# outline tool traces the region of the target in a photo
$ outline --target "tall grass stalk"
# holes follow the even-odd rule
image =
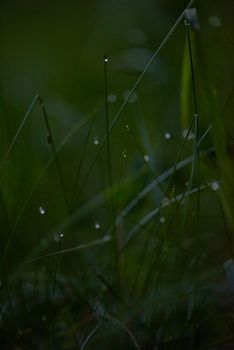
[[[108,96],[108,78],[107,73],[108,59],[107,55],[104,55],[103,59],[104,63],[104,80],[105,102],[105,115],[106,131],[107,159],[107,163],[108,181],[108,185],[110,189],[111,189],[113,185],[112,172],[111,153],[110,136],[110,123],[109,119]],[[120,276],[118,256],[118,241],[117,232],[115,224],[115,205],[113,195],[111,195],[110,198],[110,203],[109,203],[111,210],[111,215],[112,237],[112,249],[111,256],[113,253],[114,257],[114,266],[110,265],[112,267],[110,268],[114,268],[117,274],[117,283],[118,289],[120,286]]]
[[[131,97],[139,85],[152,64],[155,60],[160,52],[166,44],[182,20],[183,20],[186,10],[190,8],[195,0],[191,0],[188,4],[184,9],[181,14],[175,22],[174,24],[164,38],[161,43],[155,51],[154,53],[147,63],[137,79],[133,85],[124,101],[115,115],[109,129],[109,133],[111,133],[118,121],[123,111],[127,105]],[[83,186],[86,181],[87,181],[88,177],[91,172],[93,167],[96,162],[98,156],[105,143],[107,138],[107,134],[106,134],[103,139],[95,155],[94,156],[86,173],[83,180],[82,185]]]

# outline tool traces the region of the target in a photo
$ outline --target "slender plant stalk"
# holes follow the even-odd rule
[[[108,58],[105,54],[104,57],[104,79],[105,101],[105,113],[106,129],[107,151],[107,156],[108,178],[108,184],[110,189],[112,189],[113,185],[112,172],[111,155],[110,136],[110,123],[109,119],[108,96],[108,83],[107,72]],[[111,213],[112,235],[112,250],[113,248],[112,254],[114,254],[114,265],[117,275],[117,281],[118,289],[120,286],[120,275],[118,257],[118,240],[116,227],[115,222],[115,205],[113,195],[111,195],[110,200]]]
[[[18,128],[16,133],[7,151],[3,161],[2,162],[0,168],[0,176],[1,176],[7,164],[9,158],[18,139],[21,134],[28,119],[37,101],[38,101],[39,95],[36,95],[32,102],[23,119],[19,127]]]
[[[64,198],[67,206],[67,210],[69,213],[69,205],[68,200],[65,189],[65,185],[63,180],[60,163],[58,159],[54,141],[45,107],[40,96],[36,95],[30,107],[26,113],[9,148],[6,155],[1,167],[1,171],[3,171],[6,165],[10,155],[22,131],[24,126],[30,115],[35,105],[36,101],[39,101],[42,108],[44,119],[52,149],[53,153],[53,159],[48,161],[45,168],[41,173],[38,179],[30,192],[21,208],[21,209],[11,231],[8,236],[8,239],[6,245],[2,254],[0,266],[2,267],[5,261],[6,255],[15,233],[16,229],[26,207],[40,180],[46,169],[54,158],[55,160],[58,174],[63,192]]]
[[[95,316],[97,309],[97,305],[96,305],[93,310],[87,324],[83,333],[81,337],[81,339],[79,349],[83,349],[86,342],[88,331]]]
[[[193,148],[193,158],[192,165],[188,187],[189,191],[191,191],[196,176],[198,190],[196,200],[196,229],[195,227],[196,235],[196,245],[198,250],[199,234],[199,218],[200,196],[199,173],[199,125],[198,112],[197,95],[196,90],[194,68],[192,50],[190,34],[190,23],[185,20],[185,24],[187,39],[190,65],[192,85],[194,112],[193,116],[194,124],[195,136]],[[187,218],[189,198],[188,199],[185,206],[178,242],[177,255],[178,281],[180,282],[182,274],[181,272],[182,264],[182,257],[181,255],[182,251],[182,247],[184,236],[185,226]],[[182,301],[180,295],[180,289],[178,289],[178,315],[177,313],[178,322],[181,323]],[[197,302],[197,293],[195,291],[194,301],[196,306]],[[195,279],[195,290],[197,291],[197,279]],[[195,322],[193,328],[195,333],[196,331]]]
[[[101,245],[99,244],[104,244],[111,241],[111,237],[108,235],[105,236],[99,239],[92,241],[92,242],[79,245],[76,246],[71,248],[63,249],[59,249],[54,252],[43,255],[27,260],[23,261],[21,264],[23,265],[33,263],[47,258],[52,257],[59,255],[62,255],[74,252],[79,250],[86,249],[91,247]]]
[[[36,102],[39,101],[42,111],[44,118],[45,123],[48,134],[48,139],[51,146],[56,165],[57,171],[61,185],[68,213],[70,212],[69,205],[68,197],[67,197],[65,185],[63,179],[61,167],[57,154],[54,140],[46,109],[41,97],[37,94],[30,107],[22,121],[10,146],[8,150],[0,168],[0,174],[2,173],[6,165],[10,155],[25,125]],[[2,269],[4,264],[7,252],[14,235],[16,226],[14,226],[13,229],[8,236],[8,240],[2,255],[1,264]],[[58,270],[60,257],[59,253],[56,257],[54,276],[53,289],[52,293],[54,298],[55,295],[55,290],[56,278]],[[51,304],[53,309],[53,301]],[[51,323],[53,325],[53,319]],[[53,315],[53,312],[50,313]]]
[[[188,4],[184,9],[181,14],[177,19],[174,24],[164,38],[147,63],[145,67],[133,85],[127,96],[114,117],[109,129],[109,133],[111,133],[118,121],[129,100],[139,85],[150,67],[157,57],[159,53],[163,48],[166,44],[184,17],[185,11],[189,8],[190,8],[194,1],[195,0],[191,0]],[[103,139],[95,155],[94,156],[86,173],[83,180],[82,185],[83,186],[86,181],[87,181],[88,177],[91,172],[94,165],[95,164],[99,154],[105,143],[107,139],[107,134],[106,134]]]
[[[39,100],[42,111],[44,117],[45,123],[47,130],[48,134],[48,138],[54,157],[58,175],[62,190],[68,213],[69,215],[70,211],[70,208],[69,201],[67,196],[66,189],[64,181],[62,174],[62,170],[58,157],[55,145],[55,143],[48,117],[45,106],[43,102],[41,97],[38,94],[38,100]]]

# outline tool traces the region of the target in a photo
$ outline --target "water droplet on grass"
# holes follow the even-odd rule
[[[95,222],[94,227],[96,230],[100,230],[101,226],[99,222]]]
[[[44,323],[45,322],[47,321],[47,317],[46,316],[42,316],[41,319]]]
[[[195,139],[195,135],[191,130],[188,134],[188,129],[184,129],[186,130],[183,130],[182,135],[184,139],[187,137],[187,140],[191,140]]]
[[[125,101],[128,97],[128,103],[134,103],[138,100],[138,96],[136,92],[133,92],[129,98],[130,92],[130,90],[126,90],[128,91],[125,91],[123,95]]]
[[[165,223],[165,218],[164,217],[160,217],[159,221],[160,221],[161,224]]]
[[[196,8],[189,8],[184,11],[185,18],[185,26],[191,26],[193,30],[198,30],[200,29],[200,25],[198,19],[197,12]]]
[[[212,189],[212,190],[217,191],[220,187],[219,183],[216,181],[215,181],[210,184],[210,185]]]
[[[112,103],[116,102],[117,98],[118,97],[114,94],[110,94],[110,96],[109,94],[107,98],[108,102]]]
[[[222,25],[222,23],[220,18],[216,16],[213,16],[209,17],[209,22],[211,26],[216,27],[221,27]]]
[[[40,214],[43,215],[44,215],[46,211],[45,210],[42,206],[38,206],[40,207],[38,209]]]
[[[164,138],[168,140],[171,139],[171,134],[168,132],[167,132],[164,134]]]
[[[127,132],[130,132],[130,128],[128,124],[127,123],[125,127]]]
[[[64,238],[64,234],[62,233],[56,233],[54,236],[54,241],[58,242],[62,240]]]
[[[123,158],[126,159],[127,157],[126,151],[125,148],[122,152]]]
[[[105,63],[109,62],[108,61],[108,59],[107,55],[104,55],[103,58]]]
[[[149,162],[150,158],[149,155],[144,155],[144,160],[145,162]]]
[[[94,145],[99,145],[99,140],[97,136],[95,136],[93,140]]]

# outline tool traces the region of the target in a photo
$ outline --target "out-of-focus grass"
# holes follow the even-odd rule
[[[188,32],[194,37],[188,53],[188,37],[183,22],[170,34],[169,30],[184,9],[182,0],[168,6],[161,1],[143,3],[139,1],[118,2],[98,1],[88,5],[74,2],[56,3],[2,2],[2,9],[1,106],[0,214],[1,224],[1,344],[3,349],[26,348],[77,349],[112,348],[154,349],[199,349],[219,344],[225,349],[232,343],[234,270],[233,256],[233,122],[231,118],[233,106],[231,74],[233,70],[230,10],[231,5],[195,2],[201,30]],[[102,56],[107,51],[109,59],[106,74],[106,107]],[[169,37],[163,50],[155,51],[162,44],[167,32]],[[26,106],[40,92],[25,115]],[[147,64],[156,51],[156,58],[147,68]],[[196,81],[193,88],[191,67]],[[194,111],[194,92],[198,100]]]

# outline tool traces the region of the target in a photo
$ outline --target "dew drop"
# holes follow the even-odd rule
[[[108,102],[112,103],[116,102],[117,98],[118,97],[114,94],[110,94],[110,96],[109,94],[107,98]]]
[[[93,140],[94,145],[99,145],[99,140],[97,136],[95,136]]]
[[[138,96],[136,92],[133,92],[129,98],[130,92],[130,90],[128,90],[124,92],[123,96],[124,100],[128,99],[128,103],[134,103],[138,100]]]
[[[101,226],[99,222],[95,222],[94,227],[96,230],[100,230]]]
[[[64,234],[62,233],[58,233],[54,234],[54,241],[58,242],[62,240],[64,238]]]
[[[126,124],[125,127],[126,131],[129,132],[130,132],[130,128],[128,124]]]
[[[167,132],[164,134],[164,138],[168,140],[171,139],[171,134],[168,132]]]
[[[43,215],[44,215],[46,211],[45,210],[42,206],[38,206],[40,207],[38,209],[40,214]]]
[[[220,187],[219,183],[216,181],[215,181],[210,184],[210,185],[213,191],[217,191]]]
[[[213,16],[209,17],[209,22],[211,26],[216,27],[221,27],[222,25],[222,23],[220,18],[216,16]]]
[[[122,152],[123,158],[126,159],[127,157],[126,151],[125,148]]]
[[[184,129],[186,130],[183,130],[182,135],[185,140],[187,136],[188,141],[189,140],[191,140],[195,139],[195,135],[191,130],[188,134],[188,129]]]
[[[161,224],[165,223],[165,218],[164,217],[160,217],[159,221],[160,221]]]
[[[104,57],[104,62],[107,63],[108,62],[108,58],[105,54],[104,56],[103,59]]]
[[[97,303],[95,310],[95,314],[102,317],[105,313],[105,309],[103,304],[101,303]]]
[[[199,30],[200,28],[200,26],[197,15],[197,11],[196,8],[188,8],[190,9],[186,9],[184,15],[185,13],[185,26],[191,26],[193,30]]]
[[[149,155],[144,155],[144,160],[145,162],[149,162],[150,158]]]
[[[107,242],[110,241],[111,241],[111,236],[109,235],[107,235],[103,237],[103,240]]]

